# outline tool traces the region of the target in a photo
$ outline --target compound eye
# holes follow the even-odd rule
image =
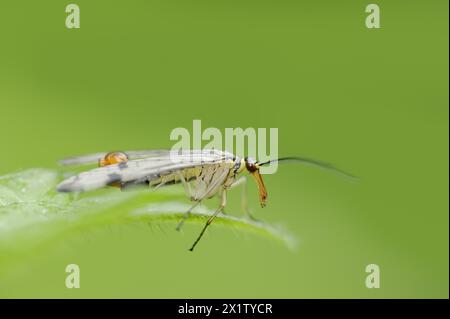
[[[256,164],[256,160],[254,158],[250,157],[246,157],[245,159],[247,163],[250,163],[248,164],[252,165]]]
[[[256,164],[256,161],[250,158],[247,158],[246,162],[245,162],[247,170],[251,173],[252,173],[258,170],[258,168]]]
[[[99,166],[102,167],[106,166],[120,163],[129,161],[128,160],[128,156],[125,153],[121,152],[111,152],[107,154],[103,157],[103,158],[99,160]]]

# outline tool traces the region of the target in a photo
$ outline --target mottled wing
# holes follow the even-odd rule
[[[147,158],[139,159],[117,164],[96,168],[71,177],[63,181],[57,186],[57,190],[63,192],[81,192],[93,190],[115,183],[120,183],[122,184],[150,182],[158,178],[162,175],[168,174],[185,169],[198,167],[208,165],[214,165],[234,160],[233,154],[214,150],[207,150],[197,151],[185,151],[179,154],[167,152],[161,155]]]
[[[99,160],[105,156],[109,152],[102,152],[75,157],[67,158],[59,161],[60,164],[65,166],[76,165],[80,165],[93,164],[98,163]],[[162,156],[169,153],[169,150],[135,150],[133,151],[126,151],[124,152],[128,157],[131,160],[154,157]]]

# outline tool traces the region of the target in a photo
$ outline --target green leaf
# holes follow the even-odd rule
[[[87,194],[77,194],[59,193],[55,191],[55,186],[63,177],[63,172],[45,169],[31,169],[0,177],[0,247],[1,267],[14,263],[15,259],[28,254],[33,250],[51,245],[70,235],[82,233],[86,230],[111,225],[122,225],[139,222],[152,223],[177,223],[190,206],[179,187],[170,187],[154,192],[148,189],[119,192],[117,189],[107,188]],[[294,243],[293,238],[285,230],[267,224],[229,215],[220,214],[213,224],[236,228],[242,231],[255,233],[278,240],[291,247]],[[198,206],[193,212],[187,223],[203,223],[212,212],[204,206]]]

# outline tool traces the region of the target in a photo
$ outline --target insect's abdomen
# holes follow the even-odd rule
[[[167,174],[161,175],[157,178],[152,180],[149,184],[152,187],[171,185],[176,184],[182,182],[182,178],[187,182],[197,179],[201,172],[201,167],[192,168],[180,170],[175,172],[171,172]]]

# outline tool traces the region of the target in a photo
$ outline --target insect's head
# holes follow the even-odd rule
[[[248,157],[247,156],[244,160],[245,162],[245,166],[248,172],[252,175],[256,182],[259,190],[259,195],[260,203],[262,207],[266,206],[267,196],[268,194],[261,175],[259,171],[260,167],[260,165],[255,159]]]
[[[121,152],[109,152],[111,153],[107,153],[104,157],[99,160],[99,164],[97,164],[101,167],[116,164],[129,161],[128,160],[128,156],[125,153]]]
[[[266,203],[267,197],[267,192],[261,175],[259,171],[262,166],[267,165],[271,163],[278,162],[297,162],[311,165],[319,167],[325,169],[332,170],[348,178],[357,179],[357,178],[341,170],[336,168],[330,164],[306,158],[300,157],[289,157],[279,158],[267,161],[262,163],[255,160],[249,157],[244,158],[246,170],[255,178],[259,189],[260,202],[262,207],[264,207]]]

